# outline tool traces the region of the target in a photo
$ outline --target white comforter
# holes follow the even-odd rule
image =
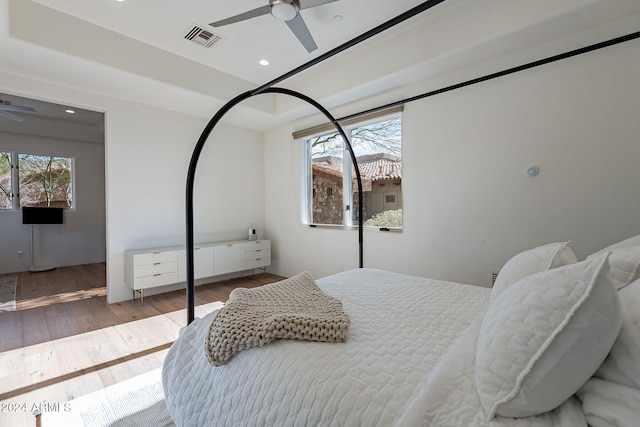
[[[214,313],[196,320],[184,330],[167,355],[163,371],[163,384],[169,411],[178,426],[328,426],[376,426],[407,425],[451,426],[492,425],[586,426],[578,400],[567,401],[556,411],[541,416],[517,420],[498,418],[487,424],[473,384],[477,330],[489,298],[489,289],[369,269],[356,269],[318,280],[318,284],[325,292],[340,299],[351,320],[350,335],[347,343],[321,343],[281,340],[262,347],[244,350],[225,365],[217,367],[210,365],[204,352],[204,339]]]

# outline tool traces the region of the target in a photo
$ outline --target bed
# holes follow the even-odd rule
[[[492,289],[366,268],[352,270],[316,280],[318,288],[341,303],[350,320],[347,341],[331,343],[283,339],[241,350],[225,363],[214,367],[207,358],[205,344],[219,309],[187,325],[169,351],[163,367],[163,384],[168,410],[178,426],[228,425],[333,426],[463,426],[592,426],[635,425],[640,415],[640,235],[608,247],[579,262],[566,242],[553,243],[518,253],[501,270]]]

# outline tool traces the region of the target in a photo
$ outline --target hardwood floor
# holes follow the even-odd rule
[[[16,312],[0,312],[0,426],[35,426],[32,410],[39,405],[53,406],[160,367],[169,348],[186,322],[185,297],[183,290],[145,297],[143,306],[139,300],[112,304],[106,303],[105,264],[64,267],[48,272],[34,273],[18,272]],[[201,316],[221,306],[235,287],[254,287],[283,279],[267,272],[237,279],[196,287],[196,316]]]

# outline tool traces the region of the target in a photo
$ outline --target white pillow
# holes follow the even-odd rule
[[[598,251],[588,257],[588,258],[601,255],[606,252],[608,252],[620,249],[632,247],[636,246],[640,246],[640,235],[635,236],[616,243]]]
[[[505,289],[489,306],[479,333],[476,362],[476,390],[489,421],[497,414],[507,417],[524,417],[536,415],[554,409],[577,391],[593,374],[605,358],[618,334],[622,320],[621,310],[611,271],[616,266],[610,266],[608,253],[600,257],[538,273],[524,278]]]
[[[610,262],[617,267],[612,270],[614,278],[614,284],[617,290],[621,290],[640,277],[640,245],[632,247],[617,249],[610,253]]]
[[[527,250],[516,255],[509,260],[501,269],[496,279],[491,293],[490,300],[492,301],[509,286],[521,279],[530,275],[543,271],[578,262],[576,256],[569,246],[569,242],[558,242]]]
[[[582,408],[587,421],[588,425],[592,427],[616,427],[637,426],[640,419],[640,393],[637,389],[633,389],[619,383],[602,380],[593,376],[578,392],[577,395],[582,401]]]
[[[583,403],[583,408],[589,424],[595,427],[615,425],[636,425],[640,417],[640,280],[636,280],[618,292],[620,298],[624,320],[619,334],[608,356],[591,379],[576,393]]]

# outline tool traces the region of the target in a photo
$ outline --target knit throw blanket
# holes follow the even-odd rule
[[[350,319],[343,310],[341,301],[324,293],[317,285],[309,273],[305,272],[286,280],[252,289],[238,288],[232,291],[226,304],[217,314],[210,325],[205,342],[205,346],[207,357],[211,364],[217,366],[224,364],[240,351],[252,347],[264,345],[283,338],[323,342],[343,342],[347,341]]]

